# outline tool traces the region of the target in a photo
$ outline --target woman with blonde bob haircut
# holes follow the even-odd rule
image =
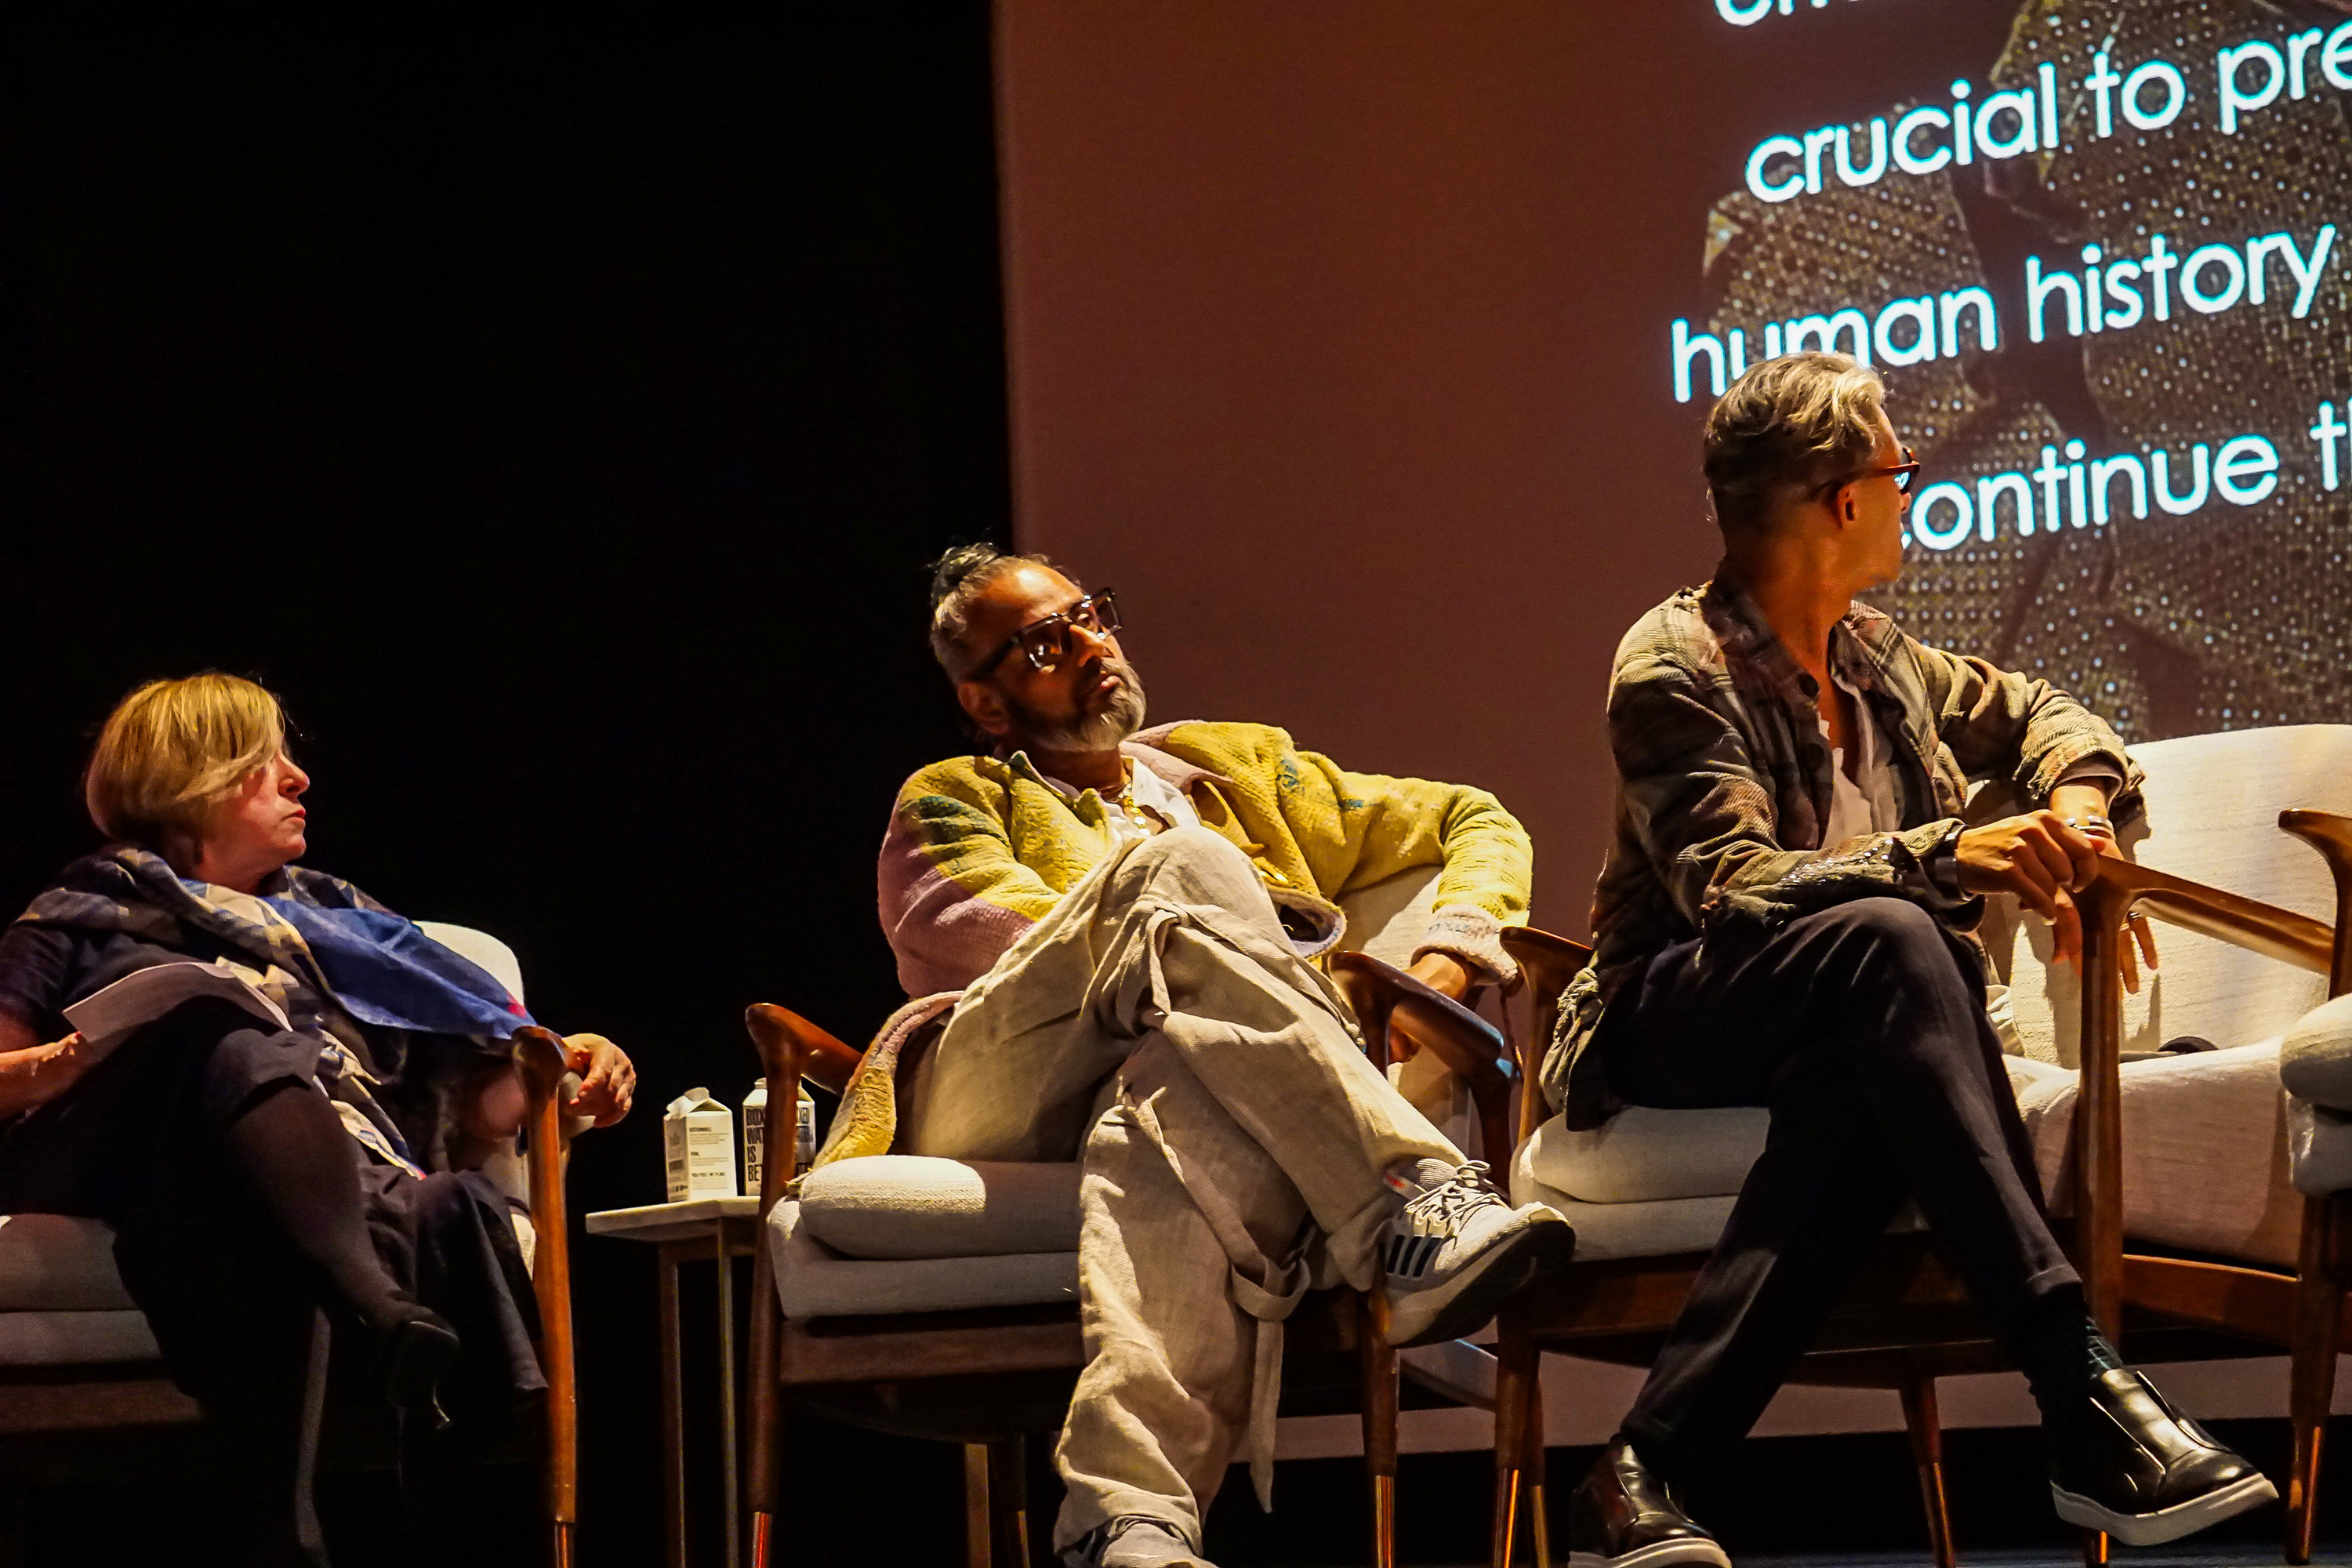
[[[508,1042],[531,1017],[501,984],[350,884],[296,864],[307,848],[309,777],[289,753],[279,701],[254,681],[211,672],[142,685],[106,721],[85,773],[85,800],[107,846],[70,865],[0,937],[0,1211],[90,1215],[113,1226],[124,1284],[150,1321],[173,1377],[199,1402],[229,1461],[234,1521],[247,1563],[319,1564],[326,1560],[308,1488],[331,1342],[383,1391],[410,1466],[446,1464],[495,1445],[541,1389],[531,1298],[506,1196],[478,1167],[520,1123],[523,1100]],[[71,1032],[63,1010],[138,971],[193,962],[227,966],[281,1015],[213,996],[158,1002],[143,1022],[96,1041]],[[627,1112],[635,1079],[626,1056],[600,1036],[569,1037],[583,1086],[569,1109],[604,1125]]]
[[[175,841],[184,846],[200,841],[209,814],[236,785],[258,773],[287,749],[283,710],[274,696],[255,682],[214,671],[179,679],[148,681],[124,699],[108,720],[92,752],[84,778],[85,804],[95,825],[110,838],[144,845],[169,856]]]

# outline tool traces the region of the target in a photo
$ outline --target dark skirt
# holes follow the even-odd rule
[[[189,1003],[135,1035],[53,1103],[0,1126],[0,1213],[46,1212],[97,1216],[116,1229],[116,1257],[127,1290],[149,1319],[173,1379],[200,1400],[251,1371],[254,1356],[284,1352],[284,1338],[325,1301],[317,1272],[287,1239],[227,1155],[221,1134],[246,1107],[283,1085],[315,1093],[319,1044],[311,1036],[257,1027],[248,1014],[221,1002]],[[352,1142],[370,1237],[390,1276],[455,1326],[465,1348],[441,1390],[451,1416],[499,1425],[543,1384],[532,1343],[539,1323],[507,1196],[479,1173],[439,1173],[422,1179],[373,1160]]]

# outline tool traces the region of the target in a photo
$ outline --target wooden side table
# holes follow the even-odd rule
[[[752,1256],[758,1243],[757,1197],[749,1195],[694,1200],[589,1214],[584,1220],[588,1233],[655,1245],[657,1257],[661,1342],[665,1506],[664,1531],[666,1568],[688,1568],[680,1271],[688,1263],[715,1265],[719,1400],[726,1565],[734,1568],[741,1563],[741,1452],[738,1415],[738,1355],[732,1258]]]

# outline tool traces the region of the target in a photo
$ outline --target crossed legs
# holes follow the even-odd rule
[[[1055,1536],[1062,1547],[1122,1513],[1166,1520],[1197,1544],[1200,1516],[1232,1455],[1270,1411],[1280,1321],[1306,1281],[1307,1227],[1319,1237],[1328,1272],[1363,1289],[1376,1282],[1378,1232],[1396,1208],[1382,1173],[1400,1162],[1462,1157],[1366,1060],[1336,993],[1291,950],[1255,868],[1225,840],[1204,829],[1178,829],[1130,847],[1095,871],[966,994],[934,1049],[909,1072],[903,1144],[913,1152],[967,1159],[1082,1161],[1080,1291],[1088,1359],[1056,1458],[1070,1492]]]
[[[1671,1109],[1761,1104],[1772,1111],[1769,1139],[1623,1427],[1643,1456],[1671,1477],[1717,1458],[1753,1426],[1867,1249],[1906,1199],[1917,1203],[1938,1245],[1997,1331],[2014,1339],[2045,1300],[2080,1288],[2044,1216],[2031,1152],[1984,1007],[1975,956],[1913,903],[1867,898],[1792,921],[1774,932],[1730,933],[1667,949],[1612,1007],[1601,1041],[1615,1088],[1628,1101]]]

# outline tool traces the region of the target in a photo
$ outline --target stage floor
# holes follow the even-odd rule
[[[2167,1547],[2141,1549],[2114,1548],[2110,1568],[2273,1568],[2282,1562],[2276,1544],[2203,1546],[2188,1541]],[[1920,1568],[1930,1561],[1924,1552],[1742,1555],[1734,1559],[1737,1568]],[[1988,1551],[1960,1553],[1960,1568],[2081,1568],[2080,1553],[2032,1549]],[[2312,1559],[2315,1565],[2352,1565],[2352,1544],[2330,1548],[2323,1545]]]

